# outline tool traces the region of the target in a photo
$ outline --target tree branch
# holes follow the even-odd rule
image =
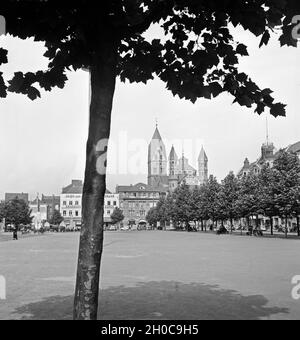
[[[125,26],[120,27],[120,32],[123,37],[131,36],[137,34],[141,34],[147,30],[153,22],[154,23],[159,22],[161,19],[166,18],[170,15],[176,3],[176,0],[157,0],[157,4],[152,6],[153,8],[148,10],[145,14],[144,19],[140,22],[136,24],[132,25],[128,24]]]

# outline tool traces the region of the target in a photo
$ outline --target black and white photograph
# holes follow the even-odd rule
[[[1,0],[0,5],[0,320],[43,320],[96,321],[98,337],[117,335],[129,338],[154,335],[195,337],[201,334],[200,322],[223,320],[300,320],[300,0],[284,0]]]

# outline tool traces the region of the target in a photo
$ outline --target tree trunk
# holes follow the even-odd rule
[[[231,235],[233,232],[233,219],[231,216],[230,220],[231,226]]]
[[[298,214],[297,216],[297,232],[299,238],[300,236],[300,217]]]
[[[106,186],[107,146],[110,133],[112,106],[116,80],[117,49],[117,45],[110,42],[102,43],[98,53],[95,53],[93,64],[90,69],[91,77],[91,97],[90,112],[89,133],[86,152],[86,162],[85,179],[83,193],[82,216],[82,227],[81,231],[76,286],[73,315],[75,320],[97,320],[97,315],[99,291],[100,267],[103,248],[103,226],[104,198]]]
[[[286,215],[285,220],[285,237],[288,238],[288,218]]]

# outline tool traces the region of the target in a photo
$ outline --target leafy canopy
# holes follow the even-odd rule
[[[58,210],[54,210],[54,211],[51,217],[49,222],[51,223],[49,224],[56,225],[60,225],[64,220],[64,219],[61,214]]]
[[[13,201],[6,202],[0,205],[0,219],[5,219],[5,223],[8,224],[12,224],[16,226],[18,228],[22,224],[27,225],[32,223],[31,211],[27,203],[25,201],[17,199],[11,200]]]
[[[87,0],[50,0],[46,1],[34,0],[2,0],[0,6],[0,14],[6,18],[8,34],[23,39],[33,36],[36,41],[45,41],[46,50],[45,57],[49,59],[48,69],[32,73],[15,72],[13,79],[4,79],[0,71],[0,97],[6,97],[8,91],[27,95],[32,101],[40,96],[40,88],[49,92],[54,87],[63,88],[67,80],[66,71],[71,69],[88,68],[94,63],[104,46],[111,45],[118,50],[118,58],[117,71],[122,81],[139,82],[146,82],[156,76],[166,83],[166,87],[175,95],[195,102],[199,98],[211,99],[226,91],[234,97],[234,101],[244,106],[255,107],[255,111],[260,114],[269,107],[273,116],[285,115],[285,105],[275,102],[270,89],[260,89],[249,76],[238,70],[239,57],[248,56],[247,47],[243,44],[235,41],[230,31],[230,27],[239,25],[259,38],[260,46],[268,44],[272,30],[280,29],[280,41],[282,45],[297,46],[297,41],[292,38],[292,17],[300,12],[299,0],[141,0],[105,0],[94,2]],[[158,24],[163,30],[165,38],[148,41],[144,34],[152,24]],[[8,62],[8,55],[6,49],[0,48],[0,65]]]
[[[123,221],[125,217],[124,218],[123,212],[120,208],[116,207],[111,215],[111,219],[113,224],[117,224]]]

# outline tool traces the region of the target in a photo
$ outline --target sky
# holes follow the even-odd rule
[[[169,153],[171,145],[174,144],[179,155],[184,151],[191,164],[197,169],[197,158],[203,144],[209,159],[209,172],[221,180],[231,171],[238,172],[247,156],[251,162],[259,158],[261,145],[266,141],[266,114],[259,116],[251,109],[232,104],[233,99],[229,94],[224,94],[213,100],[200,99],[194,104],[174,96],[165,89],[165,84],[156,79],[146,84],[125,84],[117,82],[112,118],[112,125],[107,184],[111,191],[115,190],[116,185],[127,185],[147,181],[147,147],[154,132],[156,121]],[[83,179],[85,163],[85,151],[88,129],[89,85],[89,75],[86,71],[68,72],[69,80],[64,90],[56,89],[51,92],[42,92],[42,98],[34,102],[22,95],[9,94],[8,98],[0,100],[0,200],[4,197],[5,192],[28,192],[32,199],[38,194],[57,194],[74,179]],[[249,74],[260,87],[273,89],[276,100],[287,104],[287,118],[278,118],[268,117],[270,139],[278,149],[300,141],[300,69],[298,65],[300,54],[300,48],[281,48],[275,36],[268,47],[258,48],[259,41],[247,32],[236,30],[235,37],[241,42],[247,45],[250,56],[241,59],[240,70]],[[43,56],[44,48],[42,44],[1,36],[0,45],[9,49],[9,64],[0,66],[0,71],[8,76],[17,71],[34,71],[47,68],[47,61]],[[154,29],[150,36],[158,34]]]

